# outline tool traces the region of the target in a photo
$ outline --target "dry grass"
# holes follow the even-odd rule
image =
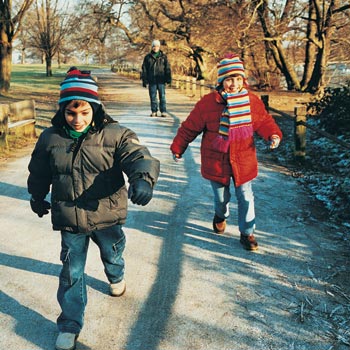
[[[27,154],[32,150],[36,141],[36,138],[20,137],[13,135],[8,135],[8,148],[1,149],[0,158],[0,164],[2,164],[6,162],[11,159],[17,158]]]
[[[47,77],[45,64],[22,65],[17,64],[12,66],[11,85],[9,93],[5,95],[0,95],[0,104],[8,104],[24,100],[35,100],[36,114],[39,116],[52,116],[56,109],[59,93],[59,86],[70,66],[71,65],[62,65],[61,67],[53,66],[53,77]],[[8,144],[8,148],[1,149],[0,156],[0,163],[2,163],[30,151],[35,143],[36,139],[32,138],[14,136],[10,134],[7,139]],[[80,69],[88,69],[101,68],[94,66],[79,66]]]

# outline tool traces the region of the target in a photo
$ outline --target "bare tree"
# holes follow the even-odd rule
[[[193,1],[189,0],[161,0],[156,2],[145,0],[135,0],[129,12],[131,19],[132,26],[126,27],[120,17],[112,23],[123,29],[131,42],[143,48],[149,45],[150,41],[156,37],[162,40],[170,52],[169,57],[173,59],[173,67],[186,73],[195,76],[199,79],[204,78],[211,79],[215,72],[207,67],[215,67],[216,60],[224,53],[228,51],[234,51],[247,60],[250,58],[250,48],[255,48],[263,42],[263,36],[257,21],[256,10],[251,1],[243,0],[236,2],[225,0],[210,1],[206,0]],[[257,62],[261,65],[262,59]]]
[[[111,23],[124,31],[132,44],[140,47],[142,51],[149,50],[150,41],[155,38],[161,39],[163,45],[166,45],[168,50],[167,54],[171,57],[171,51],[177,59],[172,61],[179,67],[186,70],[186,72],[197,76],[201,79],[207,70],[206,65],[205,55],[212,54],[199,41],[202,24],[198,19],[201,18],[201,11],[206,9],[209,3],[208,1],[204,1],[194,2],[186,0],[165,1],[163,0],[155,2],[144,0],[136,0],[130,9],[129,13],[132,25],[128,26],[125,25],[119,13],[115,16],[111,16]],[[191,65],[185,65],[184,61],[181,57],[188,59],[189,58],[195,63],[193,68]]]
[[[40,59],[43,63],[42,56],[42,52],[37,49],[33,48],[31,44],[31,33],[33,26],[35,22],[35,12],[31,8],[27,13],[22,23],[21,29],[16,39],[16,45],[15,49],[19,50],[21,53],[20,60],[21,64],[24,64],[28,58],[35,59]]]
[[[277,1],[273,4],[267,0],[255,0],[258,10],[259,17],[264,33],[267,51],[270,51],[278,68],[284,76],[289,90],[295,90],[316,93],[322,91],[326,84],[325,78],[326,68],[331,49],[331,43],[336,31],[336,26],[339,19],[350,7],[349,3],[340,7],[340,1],[334,0],[329,1],[323,0],[310,0],[306,1],[288,0],[284,2]],[[299,79],[285,43],[291,38],[291,33],[298,33],[298,41],[306,43],[299,47],[299,51],[303,49],[303,75],[301,80]]]
[[[31,32],[31,43],[32,47],[39,49],[45,57],[46,69],[46,76],[52,76],[52,62],[53,58],[59,51],[63,44],[65,36],[69,34],[72,30],[76,30],[77,22],[73,15],[67,15],[67,8],[62,8],[62,6],[59,2],[59,0],[35,0],[35,7],[36,17],[33,24]],[[68,7],[68,2],[64,5]]]
[[[90,10],[87,14],[83,20],[85,27],[89,29],[89,37],[87,38],[90,42],[89,45],[91,50],[91,43],[95,42],[97,50],[96,54],[98,58],[98,62],[101,64],[106,64],[106,41],[111,34],[111,28],[110,24],[108,20],[108,16],[113,6],[113,2],[107,1],[102,1],[100,4],[96,3],[91,6]]]
[[[26,59],[26,53],[29,43],[28,45],[29,39],[28,33],[25,29],[24,31],[24,26],[17,37],[18,44],[15,46],[14,47],[15,51],[17,49],[21,52],[20,56],[20,60],[21,64],[24,64]]]
[[[10,88],[10,84],[12,67],[12,45],[21,28],[22,21],[25,14],[33,3],[33,0],[25,0],[20,3],[14,15],[12,14],[13,10],[13,5],[11,0],[0,0],[0,35],[1,39],[0,44],[0,93],[3,94],[8,92]]]
[[[110,26],[122,30],[134,51],[134,57],[143,55],[154,38],[161,39],[174,68],[184,73],[193,75],[199,79],[203,77],[212,79],[216,72],[215,63],[222,54],[231,50],[243,58],[246,67],[255,78],[258,85],[277,86],[279,77],[284,76],[288,89],[316,93],[326,84],[325,73],[329,57],[346,57],[347,52],[346,47],[350,46],[347,34],[350,30],[349,17],[349,2],[342,3],[338,0],[253,0],[233,0],[160,0],[156,1],[146,0],[102,0],[85,2],[85,15],[82,19],[84,27],[80,40],[88,48],[95,46],[100,54],[100,62],[104,62],[103,50],[114,40],[117,47],[125,39],[111,30]]]

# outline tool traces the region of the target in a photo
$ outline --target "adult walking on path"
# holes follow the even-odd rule
[[[159,109],[161,117],[167,117],[166,90],[166,84],[171,84],[171,69],[170,64],[166,55],[160,48],[160,40],[153,40],[151,51],[144,58],[142,65],[142,71],[141,76],[143,87],[148,87],[151,109],[151,117],[157,117]],[[159,104],[157,98],[157,94],[159,99]]]
[[[85,314],[85,326],[78,339],[77,350],[99,349],[114,350],[181,350],[186,349],[209,350],[263,350],[280,349],[309,350],[348,349],[349,303],[348,264],[338,231],[327,223],[324,213],[316,208],[314,202],[286,169],[270,162],[269,154],[264,150],[259,150],[260,173],[255,181],[259,242],[259,249],[256,254],[242,250],[238,237],[238,228],[231,220],[224,235],[214,235],[211,229],[212,211],[212,191],[209,184],[199,176],[200,152],[200,140],[193,141],[181,163],[175,164],[169,154],[169,147],[178,128],[196,102],[169,88],[167,95],[171,118],[150,118],[144,115],[148,105],[147,96],[142,97],[143,88],[138,83],[107,72],[96,72],[101,89],[100,96],[108,111],[122,124],[135,130],[141,141],[161,163],[161,173],[151,202],[140,211],[138,206],[130,203],[128,217],[124,229],[127,243],[124,255],[128,288],[122,298],[111,298],[97,247],[91,245],[86,265],[87,292],[89,301]],[[51,222],[46,215],[39,221],[30,211],[26,186],[28,155],[2,166],[0,172],[0,220],[2,231],[0,238],[1,287],[0,302],[0,349],[46,350],[55,348],[57,305],[55,294],[60,267],[58,235],[51,233]],[[236,215],[236,208],[233,204],[231,215]]]

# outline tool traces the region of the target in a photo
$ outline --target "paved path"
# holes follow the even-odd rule
[[[125,232],[127,236],[126,269],[127,292],[122,298],[111,298],[108,294],[108,287],[96,246],[91,243],[87,264],[88,300],[84,327],[79,338],[77,349],[114,350],[287,350],[349,349],[337,336],[342,334],[339,318],[346,310],[347,301],[342,290],[332,284],[332,278],[336,273],[341,274],[342,253],[330,238],[337,233],[325,224],[300,186],[284,169],[270,163],[267,150],[260,151],[260,174],[255,183],[259,251],[255,253],[245,252],[239,244],[236,222],[236,204],[234,200],[227,234],[219,236],[210,232],[213,213],[211,188],[199,175],[199,139],[190,146],[182,162],[177,164],[171,160],[169,146],[178,126],[194,105],[194,101],[173,90],[167,90],[168,106],[171,118],[150,118],[147,90],[139,84],[106,72],[98,74],[107,110],[123,124],[133,129],[161,162],[161,173],[152,202],[146,208],[131,205]],[[59,312],[56,296],[60,263],[59,259],[60,239],[58,232],[52,232],[49,216],[40,219],[30,211],[26,189],[28,155],[11,162],[0,169],[0,261],[1,265],[0,276],[0,349],[13,350],[53,349],[57,333],[55,322]]]

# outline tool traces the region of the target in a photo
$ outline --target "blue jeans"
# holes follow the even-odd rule
[[[235,187],[235,193],[237,201],[238,209],[238,225],[240,233],[248,235],[254,232],[255,228],[255,217],[254,196],[252,188],[252,182],[250,181],[238,187]],[[215,213],[218,217],[227,219],[229,215],[229,204],[231,196],[230,189],[229,185],[226,186],[217,182],[211,181],[210,180],[214,195],[214,205]]]
[[[149,84],[149,94],[150,98],[151,110],[153,112],[157,112],[158,110],[157,93],[158,91],[159,101],[159,109],[161,113],[166,111],[166,105],[165,88],[165,84],[159,84],[155,83],[157,84]]]
[[[61,231],[61,251],[60,258],[63,265],[59,278],[59,285],[57,294],[57,298],[62,311],[57,320],[57,325],[60,332],[67,332],[77,334],[81,331],[84,321],[84,313],[87,302],[87,294],[85,276],[84,272],[90,238],[96,243],[100,251],[100,255],[108,281],[111,283],[116,283],[123,279],[124,273],[124,260],[122,256],[125,246],[125,236],[120,225],[116,225],[108,228],[94,231],[88,234],[78,233],[72,233],[65,231]]]

